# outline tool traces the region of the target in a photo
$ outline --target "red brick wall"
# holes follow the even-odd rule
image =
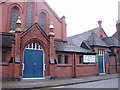
[[[108,36],[106,34],[103,29],[104,28],[97,28],[100,30],[96,33],[98,37],[102,39]],[[102,34],[103,37],[101,37]]]
[[[110,72],[116,72],[116,67],[115,56],[111,56],[110,59]]]
[[[55,12],[51,9],[47,3],[43,2],[34,2],[33,5],[33,11],[32,24],[37,23],[39,23],[40,20],[39,19],[40,15],[39,17],[40,12],[45,12],[47,16],[45,31],[48,36],[49,32],[49,26],[52,21],[54,24],[54,28],[55,38],[58,39],[67,41],[66,40],[66,29],[63,29],[67,26],[63,23],[65,23],[65,21],[60,19]],[[11,15],[11,11],[12,7],[17,6],[19,9],[19,16],[21,17],[22,25],[21,23],[21,28],[24,32],[26,29],[25,27],[26,23],[26,19],[27,3],[25,2],[7,2],[0,4],[0,7],[2,7],[2,32],[9,32],[10,28]]]
[[[72,69],[72,65],[66,65],[62,64],[64,65],[57,65],[55,76],[65,76],[68,75],[66,76],[71,75],[73,74]]]
[[[6,66],[1,66],[2,70],[2,76],[7,77],[9,77],[9,65],[4,65]]]
[[[1,70],[2,69],[0,73],[0,77],[21,77],[20,72],[20,64],[1,64],[4,66],[0,66]]]
[[[74,75],[75,70],[74,67],[74,53],[57,53],[57,55],[62,55],[62,63],[61,64],[57,64],[56,67],[56,76],[59,76],[72,75],[70,76]],[[75,58],[76,70],[76,75],[83,75],[87,74],[85,75],[89,74],[87,75],[92,74],[98,74],[98,64],[97,63],[89,64],[79,64],[79,56],[83,56],[83,54],[75,54]],[[69,56],[69,64],[64,64],[64,56],[67,55]]]
[[[76,71],[77,73],[77,75],[86,75],[89,74],[87,75],[92,74],[98,74],[98,70],[97,66],[98,68],[97,64],[89,64],[85,65],[86,64],[82,65],[77,65]]]

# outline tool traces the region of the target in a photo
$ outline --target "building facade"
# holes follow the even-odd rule
[[[0,15],[2,23],[0,23],[2,27],[0,29],[0,37],[2,42],[1,49],[1,53],[2,55],[0,64],[1,72],[0,77],[4,80],[13,80],[36,79],[56,78],[67,77],[74,77],[88,75],[95,75],[109,73],[113,73],[120,72],[119,67],[120,69],[120,40],[118,39],[120,30],[119,27],[120,27],[119,23],[116,24],[117,30],[117,31],[112,37],[108,37],[104,31],[101,25],[102,21],[98,21],[99,27],[84,33],[73,36],[67,38],[66,34],[67,32],[66,27],[67,25],[65,21],[65,16],[59,18],[57,15],[49,5],[43,0],[36,1],[29,0],[26,2],[22,0],[21,2],[9,2],[9,0],[5,0],[0,2],[0,8],[2,12]],[[92,61],[87,60],[85,63],[84,59],[89,57],[95,59]],[[114,43],[110,41],[114,39]]]

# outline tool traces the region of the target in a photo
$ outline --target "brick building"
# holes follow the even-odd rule
[[[74,77],[86,75],[94,75],[119,72],[120,64],[120,40],[118,35],[120,34],[120,25],[119,21],[116,25],[117,29],[117,32],[111,37],[107,37],[107,36],[103,29],[101,25],[102,21],[98,21],[99,27],[84,33],[73,36],[67,38],[66,35],[66,27],[65,16],[59,18],[57,15],[49,5],[44,0],[40,0],[33,2],[30,1],[32,0],[28,0],[28,2],[22,2],[23,0],[20,2],[9,2],[9,0],[5,0],[0,2],[0,8],[2,12],[1,14],[0,12],[0,20],[3,22],[1,23],[2,28],[0,28],[0,37],[2,40],[1,50],[2,56],[0,64],[1,72],[0,76],[4,79],[10,80],[14,80],[19,79],[17,80],[30,79],[58,78],[65,77]],[[84,60],[87,56],[93,57],[95,61],[89,62],[90,61],[85,62]],[[113,41],[115,42],[110,42]]]

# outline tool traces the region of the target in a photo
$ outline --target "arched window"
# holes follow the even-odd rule
[[[18,8],[17,7],[13,7],[11,13],[11,25],[10,30],[16,30],[16,23],[18,16]]]
[[[45,28],[46,18],[46,14],[43,12],[41,12],[40,15],[40,26],[43,31]]]
[[[32,14],[33,2],[31,1],[32,0],[28,1],[27,5],[27,9],[26,22],[26,29],[30,28],[32,24]]]
[[[103,35],[100,35],[100,38],[103,38]]]
[[[25,49],[30,49],[39,50],[43,50],[43,48],[37,43],[33,43],[35,42],[28,44]]]

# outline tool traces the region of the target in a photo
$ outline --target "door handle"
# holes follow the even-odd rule
[[[46,69],[46,65],[44,63],[44,67],[43,65],[44,68],[44,72]]]
[[[24,63],[22,63],[22,70],[24,70]]]
[[[36,66],[36,63],[32,64],[35,66]]]

